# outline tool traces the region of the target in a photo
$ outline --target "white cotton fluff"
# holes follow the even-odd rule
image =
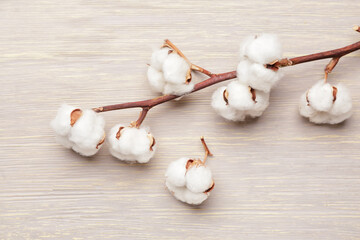
[[[249,86],[244,84],[237,81],[233,81],[226,87],[228,94],[228,102],[230,106],[238,110],[249,110],[253,108],[256,102],[252,99],[252,95],[250,91],[250,87]]]
[[[241,60],[237,67],[237,77],[239,80],[241,82],[252,87],[252,88],[266,92],[269,92],[283,76],[281,69],[276,71],[267,68],[262,64],[257,63],[253,63],[247,60]]]
[[[198,193],[202,193],[209,189],[212,185],[213,183],[211,170],[207,167],[203,165],[201,166],[194,166],[189,169],[186,173],[186,186],[191,192]]]
[[[268,107],[269,101],[269,93],[257,90],[253,90],[255,94],[255,100],[254,100],[249,86],[246,85],[237,81],[233,81],[227,86],[228,96],[228,102],[230,106],[240,111],[242,111],[245,116],[256,117],[262,115],[263,111]]]
[[[240,50],[240,57],[243,59],[248,59],[253,62],[261,64],[266,64],[278,59],[282,59],[282,46],[280,41],[277,35],[273,34],[264,34],[257,35],[248,37],[242,42]]]
[[[333,87],[328,83],[318,82],[308,91],[303,94],[300,99],[299,110],[301,115],[308,118],[312,122],[318,124],[336,124],[342,122],[352,116],[352,103],[351,96],[348,90],[345,86],[341,84],[335,85],[337,89],[336,96],[336,100],[334,101],[333,91]]]
[[[165,48],[155,49],[157,50],[153,51],[151,58],[151,62],[150,65],[154,68],[159,71],[162,71],[163,66],[164,62],[168,55],[171,49],[167,47],[163,47]]]
[[[169,182],[166,182],[166,185],[170,192],[172,192],[173,196],[177,199],[188,204],[197,205],[201,204],[203,202],[209,197],[210,193],[196,193],[192,192],[188,189],[185,187],[178,187],[173,185]]]
[[[185,84],[176,84],[167,83],[164,87],[163,94],[184,95],[182,94],[190,93],[193,89],[195,85],[193,83]]]
[[[226,89],[226,86],[218,88],[212,95],[212,100],[211,104],[213,108],[219,115],[228,120],[233,121],[244,121],[245,119],[245,114],[246,113],[237,111],[236,109],[227,104],[226,103],[223,97],[223,94]]]
[[[187,61],[175,52],[171,52],[169,48],[165,47],[157,50],[153,52],[151,59],[151,63],[147,71],[147,75],[149,83],[152,89],[157,92],[161,92],[163,94],[167,94],[182,95],[191,92],[194,87],[194,83],[187,83],[187,75],[190,70],[190,65],[186,62]]]
[[[100,141],[104,138],[105,134],[104,128],[105,124],[104,119],[92,110],[87,109],[83,111],[82,115],[76,122],[72,128],[69,136],[69,140],[74,143],[73,150],[85,156],[91,156],[95,154],[100,149],[102,145],[98,145]]]
[[[165,81],[162,72],[151,66],[148,67],[147,75],[149,83],[152,89],[157,92],[163,92],[164,90]]]
[[[317,111],[322,111],[326,112],[329,111],[333,104],[333,86],[328,83],[323,82],[325,81],[319,81],[308,90],[307,96],[310,106]]]
[[[71,126],[71,113],[77,108],[64,104],[59,108],[56,118],[51,122],[51,126],[56,134],[56,138],[57,142],[61,144],[67,148],[72,148],[76,152],[84,156],[91,156],[98,152],[102,145],[98,144],[103,140],[105,134],[104,129],[105,122],[103,118],[95,113],[93,110],[86,110],[82,111],[82,115],[77,120],[73,126]]]
[[[147,163],[153,156],[156,150],[156,145],[151,146],[151,142],[149,136],[149,132],[144,128],[126,127],[121,124],[116,124],[110,131],[108,139],[110,146],[110,153],[115,157],[121,160],[132,162]],[[117,140],[117,134],[121,126],[123,128],[120,132],[120,136]]]
[[[62,136],[66,136],[70,133],[71,127],[71,113],[77,108],[66,104],[62,104],[60,108],[58,109],[56,117],[52,120],[50,125],[56,133],[58,135]]]
[[[186,62],[186,60],[176,53],[175,52],[173,53],[168,55],[165,60],[163,66],[164,79],[169,83],[176,84],[184,84],[186,81],[186,76],[190,69],[190,65]]]
[[[254,90],[256,97],[254,102],[249,86],[243,84],[237,81],[233,81],[226,87],[222,87],[218,89],[213,93],[212,100],[212,106],[218,114],[226,119],[234,121],[244,121],[247,116],[252,117],[260,117],[269,104],[269,93],[263,92],[258,90]],[[228,92],[228,104],[226,104],[223,95],[225,88]]]
[[[195,164],[188,169],[186,168],[188,161],[192,161],[190,159],[185,157],[186,158],[181,158],[169,164],[165,175],[166,179],[166,185],[170,192],[179,200],[185,202],[189,204],[200,204],[210,196],[210,192],[205,192],[212,187],[213,183],[212,174],[210,169],[203,165]]]
[[[189,158],[184,157],[170,163],[168,167],[165,175],[167,182],[168,182],[174,186],[178,187],[182,187],[185,186],[186,182],[185,176],[186,172],[186,165],[189,159]]]

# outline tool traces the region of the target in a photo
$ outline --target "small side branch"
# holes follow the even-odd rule
[[[332,71],[335,67],[339,61],[340,59],[340,57],[334,57],[336,58],[332,58],[328,64],[326,66],[324,70],[325,72],[325,82],[327,81],[328,75],[328,74],[332,72]]]
[[[147,114],[150,109],[151,108],[144,107],[146,108],[142,108],[142,110],[138,119],[135,123],[135,127],[138,128],[139,128],[146,117]]]

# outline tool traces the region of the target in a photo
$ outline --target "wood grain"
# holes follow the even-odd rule
[[[359,40],[359,34],[350,28],[359,22],[360,1],[229,1],[135,1],[95,0],[50,1],[2,0],[0,4],[0,81],[2,88],[0,99],[1,114],[0,141],[0,239],[287,239],[360,239],[360,74],[359,70],[360,52],[353,53],[341,60],[329,78],[330,82],[342,82],[348,86],[353,94],[354,116],[340,126],[316,126],[301,118],[297,112],[299,96],[322,76],[327,60],[285,68],[286,75],[271,95],[271,105],[261,118],[242,124],[228,123],[215,114],[209,104],[211,94],[217,86],[200,91],[177,102],[171,102],[152,109],[144,123],[151,127],[159,145],[154,159],[147,165],[129,165],[116,161],[104,146],[96,157],[84,158],[56,144],[49,123],[61,103],[65,102],[84,107],[91,107],[156,97],[149,89],[145,79],[146,65],[151,53],[151,48],[166,38],[170,39],[194,62],[214,72],[224,72],[234,70],[237,64],[239,43],[246,34],[261,32],[276,32],[283,39],[285,55],[291,57],[341,47]],[[214,156],[207,161],[216,179],[216,186],[207,202],[197,208],[177,202],[164,188],[164,173],[168,163],[182,156],[197,157],[203,154],[199,138],[204,135]],[[138,109],[104,113],[107,131],[118,122],[125,123],[137,119]],[[195,75],[197,81],[204,79],[201,75]]]

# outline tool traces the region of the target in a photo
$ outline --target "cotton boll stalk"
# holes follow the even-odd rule
[[[202,193],[209,189],[212,185],[213,183],[211,170],[207,167],[203,165],[195,165],[188,169],[186,173],[186,186],[191,192],[198,193]]]
[[[166,179],[166,181],[173,185],[177,187],[181,187],[185,186],[186,182],[185,175],[187,170],[186,167],[187,163],[189,160],[189,158],[184,157],[170,163],[168,167],[165,175]]]
[[[110,130],[109,137],[110,152],[112,155],[120,160],[133,162],[146,163],[152,158],[156,150],[155,140],[151,134],[144,128],[126,127],[123,125],[117,124]]]
[[[105,137],[105,133],[104,129],[105,123],[104,119],[92,110],[85,110],[80,118],[79,118],[71,129],[69,136],[69,140],[74,143],[73,150],[85,156],[91,156],[95,154],[101,147]]]
[[[276,71],[266,68],[263,64],[253,63],[247,60],[243,60],[238,64],[237,69],[237,77],[239,81],[251,87],[265,92],[269,92],[283,76],[281,69],[279,69]]]
[[[165,83],[163,76],[163,73],[159,71],[155,68],[151,66],[148,67],[147,75],[149,83],[152,89],[157,92],[163,92]]]
[[[163,67],[164,62],[165,60],[172,51],[171,49],[167,47],[162,47],[164,48],[157,49],[154,51],[153,52],[151,57],[151,61],[150,65],[157,70],[161,72]]]
[[[220,87],[213,93],[212,98],[211,104],[213,108],[219,115],[228,120],[233,121],[243,121],[245,118],[245,114],[246,113],[237,111],[236,109],[232,107],[228,104],[227,100],[226,98],[226,102],[224,98],[224,93],[226,93],[226,87]]]
[[[282,58],[282,48],[281,43],[277,35],[273,34],[264,34],[266,33],[246,38],[242,44],[240,50],[240,55],[242,58],[246,58],[253,62],[261,64],[266,64]]]
[[[165,60],[163,64],[162,70],[164,74],[164,78],[167,83],[178,84],[182,84],[189,83],[191,80],[191,73],[190,66],[186,61],[186,60],[174,52],[174,53],[168,55]]]
[[[311,107],[317,111],[322,111],[326,112],[330,110],[332,107],[334,98],[333,93],[333,87],[328,83],[323,82],[325,81],[319,81],[314,85],[310,88],[307,94],[307,99]]]

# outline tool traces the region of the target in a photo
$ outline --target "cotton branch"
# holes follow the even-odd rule
[[[328,58],[332,58],[332,59],[325,69],[326,77],[336,65],[341,57],[350,53],[356,51],[360,49],[360,41],[353,44],[340,48],[332,50],[296,57],[290,59],[286,58],[280,59],[266,65],[266,67],[273,69],[277,69],[281,67],[293,66],[299,64]],[[184,95],[164,95],[155,98],[141,101],[132,102],[128,102],[120,104],[111,105],[99,107],[92,109],[96,112],[103,112],[123,109],[130,108],[134,108],[138,107],[143,109],[139,118],[136,123],[136,126],[139,127],[145,118],[147,113],[151,108],[155,106],[172,100],[180,97]],[[209,78],[196,84],[193,89],[189,94],[196,92],[202,89],[224,81],[236,78],[236,71],[234,71],[218,74],[212,74],[208,71],[204,69],[199,71],[211,76]],[[178,48],[169,41],[167,40],[164,42],[183,56],[184,56]],[[193,65],[199,69],[203,69],[201,68]]]

